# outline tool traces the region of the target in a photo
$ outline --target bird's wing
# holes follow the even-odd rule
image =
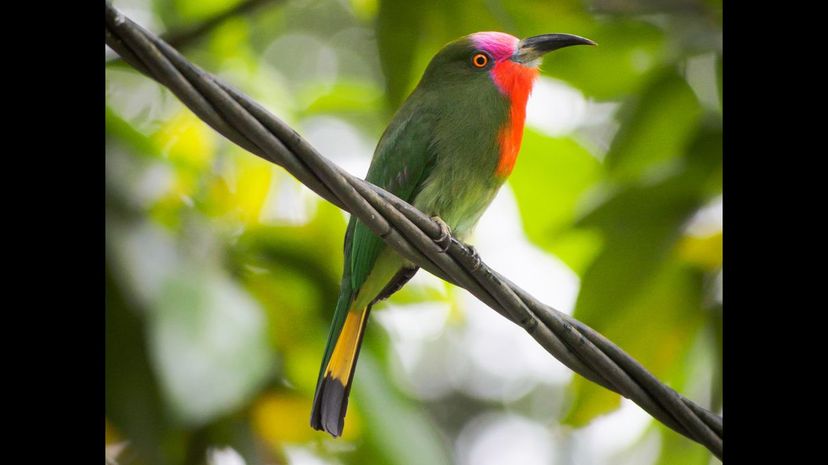
[[[385,243],[352,215],[346,231],[344,248],[345,262],[339,297],[332,322],[324,358],[320,369],[311,417],[311,426],[316,429],[323,429],[336,436],[341,434],[349,391],[367,315],[373,302],[396,291],[416,273],[416,268],[402,268],[382,289],[378,296],[370,296],[371,300],[367,307],[352,309],[354,300],[374,266]],[[414,198],[433,167],[434,157],[431,147],[433,120],[416,102],[403,106],[389,125],[379,142],[366,180],[409,202]],[[338,344],[344,333],[343,344]],[[334,366],[329,365],[333,359]],[[340,346],[342,351],[337,355]]]
[[[394,194],[403,200],[411,202],[422,187],[434,165],[435,155],[432,140],[435,116],[429,113],[424,105],[404,105],[395,117],[383,135],[379,143],[367,175],[366,180]],[[348,227],[352,244],[345,243],[346,263],[350,263],[351,285],[354,291],[359,290],[370,272],[384,244],[382,240],[371,232],[364,224],[352,217]]]
[[[366,180],[389,191],[406,201],[412,200],[433,166],[434,158],[431,147],[433,120],[431,115],[410,98],[397,113],[383,134],[375,152]],[[383,242],[352,215],[345,233],[344,248],[344,266],[339,295],[332,323],[331,330],[320,373],[320,380],[324,374],[324,370],[349,311],[352,300],[368,276],[383,246]],[[383,289],[382,295],[386,298],[391,289]],[[403,273],[398,279],[406,279],[412,277]],[[392,281],[399,281],[396,276]]]

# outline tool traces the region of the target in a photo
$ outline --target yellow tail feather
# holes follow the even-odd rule
[[[349,383],[359,347],[362,332],[364,328],[364,323],[368,312],[364,310],[349,311],[326,368],[326,376],[339,380],[344,387]]]

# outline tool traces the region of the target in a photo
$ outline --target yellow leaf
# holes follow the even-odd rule
[[[699,266],[707,270],[716,270],[722,266],[723,254],[723,249],[722,245],[723,235],[721,230],[717,232],[703,237],[687,235],[678,243],[678,253],[681,259]]]
[[[325,334],[319,336],[320,344],[310,346],[297,344],[286,352],[284,362],[284,372],[287,379],[297,389],[310,393],[314,392],[320,365],[323,357],[325,345]]]
[[[248,154],[244,153],[236,158],[236,171],[237,169],[235,204],[243,221],[251,225],[259,222],[261,212],[269,193],[273,172],[272,165]]]
[[[282,392],[270,392],[265,394],[254,404],[252,414],[253,427],[257,434],[274,449],[279,449],[283,444],[302,443],[324,436],[329,437],[327,433],[315,431],[309,425],[312,402],[310,398]],[[343,439],[352,439],[359,436],[360,430],[360,419],[353,405],[349,405]]]
[[[105,419],[105,444],[109,445],[121,442],[123,439],[118,431],[111,422],[107,419]]]
[[[562,422],[573,426],[577,428],[583,427],[600,415],[613,411],[619,407],[621,403],[621,396],[579,376],[575,376],[569,388],[576,393],[575,400]]]
[[[175,0],[175,5],[176,11],[185,23],[192,23],[204,20],[228,10],[241,2],[243,0]]]
[[[165,123],[151,138],[162,150],[174,164],[179,164],[189,168],[200,170],[206,168],[214,155],[215,147],[215,135],[209,127],[188,110],[183,110]]]
[[[250,40],[249,33],[249,24],[244,18],[232,18],[214,30],[211,40],[211,50],[214,56],[219,57],[227,57],[238,58],[240,54],[247,55]]]
[[[356,17],[364,21],[372,20],[376,17],[378,9],[378,0],[351,0],[351,6]]]

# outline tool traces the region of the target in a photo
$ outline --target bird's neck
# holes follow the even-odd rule
[[[527,100],[532,89],[533,84],[539,73],[536,68],[527,67],[510,60],[506,60],[497,63],[491,71],[492,78],[500,91],[510,100],[510,106],[508,119],[500,129],[497,138],[500,148],[500,155],[495,175],[505,179],[512,172],[521,144],[524,126]]]

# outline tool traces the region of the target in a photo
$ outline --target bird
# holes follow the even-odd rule
[[[365,180],[394,194],[435,219],[445,234],[453,233],[460,241],[468,236],[514,167],[522,139],[528,97],[539,74],[539,66],[544,54],[565,47],[577,45],[596,45],[593,41],[576,35],[558,33],[537,35],[520,40],[504,32],[485,31],[467,35],[446,44],[429,62],[418,84],[394,115],[378,142]],[[336,437],[341,436],[360,347],[372,306],[402,288],[419,269],[398,254],[355,217],[351,215],[344,238],[344,265],[339,294],[317,382],[311,415],[311,427]]]

